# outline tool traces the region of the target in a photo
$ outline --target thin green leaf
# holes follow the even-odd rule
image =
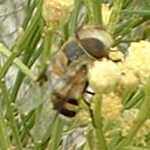
[[[22,72],[34,81],[36,80],[36,77],[32,72],[19,58],[15,58],[13,62]],[[5,45],[0,44],[0,53],[7,57],[11,57],[10,56],[12,53],[5,47],[3,46]]]
[[[107,150],[108,149],[107,146],[106,141],[104,137],[104,134],[102,128],[102,122],[101,109],[102,97],[100,95],[96,95],[93,100],[94,105],[93,110],[93,124],[94,130],[96,137],[96,145],[95,145],[97,149]]]
[[[52,133],[50,142],[49,147],[48,149],[53,150],[57,150],[59,146],[61,140],[63,129],[64,123],[62,119],[58,117],[56,117],[56,119],[53,124],[53,129],[52,130],[53,132]]]

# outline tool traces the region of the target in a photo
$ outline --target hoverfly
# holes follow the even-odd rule
[[[77,111],[76,109],[79,104],[78,98],[82,96],[84,93],[87,86],[88,81],[87,76],[88,69],[88,65],[93,63],[92,62],[96,59],[100,59],[104,57],[109,58],[108,53],[109,53],[109,49],[112,43],[112,40],[109,34],[103,29],[96,27],[91,26],[83,28],[77,32],[75,38],[72,38],[67,41],[61,48],[57,54],[53,57],[50,70],[51,76],[51,83],[52,91],[51,95],[52,95],[51,99],[54,105],[54,109],[55,109],[60,113],[64,115],[69,117],[73,117],[75,116]]]

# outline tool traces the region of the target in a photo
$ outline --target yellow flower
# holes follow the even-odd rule
[[[139,110],[137,109],[132,109],[128,110],[125,110],[120,118],[121,128],[122,128],[121,133],[122,131],[122,136],[127,136],[130,130],[133,126],[134,124]]]
[[[108,94],[103,94],[102,97],[103,97],[102,106],[102,116],[107,120],[113,120],[120,116],[121,111],[123,108],[123,106],[121,102],[121,97],[120,97],[113,92],[112,92]]]
[[[73,7],[73,2],[75,1],[71,0],[44,0],[43,3],[43,16],[45,20],[47,23],[48,24],[54,25],[54,26],[59,24],[61,20],[62,21],[65,17],[66,19],[70,14],[71,11]]]
[[[120,70],[117,64],[109,60],[105,59],[101,60],[103,61],[95,61],[93,66],[89,67],[89,71],[88,75],[90,84],[94,91],[95,90],[96,92],[107,93],[111,93],[109,92],[113,91],[117,84],[120,79]]]
[[[125,63],[120,63],[119,65],[121,73],[120,78],[120,82],[119,80],[118,86],[116,90],[117,93],[121,96],[123,96],[123,94],[127,94],[127,93],[132,91],[135,90],[136,90],[136,89],[139,85],[139,80],[138,78],[131,69],[127,68]]]
[[[111,49],[108,55],[109,55],[109,58],[113,61],[124,61],[124,55],[120,50],[119,51],[117,47],[113,47],[115,48],[111,48]]]
[[[133,127],[134,129],[134,126],[136,122],[137,117],[139,110],[137,109],[132,109],[124,111],[123,115],[120,118],[121,127],[122,131],[121,129],[122,136],[127,136],[131,130]],[[142,126],[137,133],[137,134],[134,139],[135,144],[138,145],[145,145],[143,146],[147,145],[146,141],[146,137],[150,132],[150,119],[146,120],[144,124]]]
[[[138,78],[139,76],[140,81],[142,82],[146,81],[144,80],[150,77],[150,42],[146,41],[139,41],[141,42],[137,42],[131,43],[131,46],[129,48],[129,53],[126,59],[126,64],[127,68],[131,69]]]

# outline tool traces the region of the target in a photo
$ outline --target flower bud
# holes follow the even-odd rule
[[[69,16],[71,11],[73,7],[73,2],[75,1],[71,0],[44,0],[43,3],[43,16],[48,25],[50,24],[51,25],[57,26],[63,19]]]

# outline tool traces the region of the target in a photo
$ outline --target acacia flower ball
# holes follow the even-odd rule
[[[69,15],[72,10],[74,1],[72,0],[44,0],[43,3],[43,16],[45,20],[48,23],[46,24],[50,24],[56,26],[61,22],[59,21],[61,21],[68,16],[69,16]]]
[[[145,82],[145,78],[146,79],[150,77],[150,42],[146,41],[139,41],[141,42],[137,42],[131,43],[131,46],[129,48],[129,53],[126,59],[126,66],[134,72],[139,78],[141,82]]]
[[[120,80],[117,87],[116,92],[119,94],[117,95],[123,96],[123,95],[128,93],[129,92],[136,90],[139,86],[139,81],[138,77],[134,74],[133,70],[132,70],[128,68],[127,68],[125,63],[120,63],[119,65],[121,73],[120,78]]]
[[[120,77],[120,70],[116,63],[113,62],[109,60],[105,59],[101,60],[103,61],[95,61],[93,65],[89,67],[88,78],[89,76],[89,80],[91,87],[96,91],[94,92],[108,93],[114,90],[114,89],[119,81]]]
[[[139,113],[139,109],[131,108],[133,109],[125,110],[123,113],[120,117],[119,120],[120,120],[121,132],[122,136],[124,137],[128,136],[129,132],[130,134],[131,129],[133,129],[136,123],[138,114]],[[150,131],[150,119],[147,119],[138,131],[135,137],[134,136],[134,141],[136,145],[142,145],[146,146],[147,144],[147,135],[149,135]]]
[[[120,98],[119,96],[114,93],[116,92],[110,92],[112,93],[104,94],[102,96],[103,100],[102,103],[102,116],[107,120],[113,120],[120,116],[121,111],[123,108],[121,96]]]

